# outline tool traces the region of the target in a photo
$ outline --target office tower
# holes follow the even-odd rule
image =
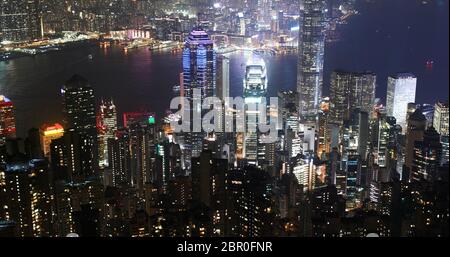
[[[226,236],[251,237],[258,237],[271,235],[273,231],[272,223],[274,213],[270,198],[272,195],[271,180],[268,173],[253,166],[248,166],[241,170],[232,170],[227,172],[226,177],[226,206],[227,210],[225,218],[226,220]]]
[[[420,108],[421,112],[423,113],[426,118],[427,122],[426,121],[426,126],[429,127],[433,125],[433,121],[434,113],[435,106],[430,104],[422,104],[417,108]]]
[[[88,140],[85,136],[79,134],[72,129],[65,131],[63,137],[53,140],[50,144],[51,151],[50,154],[52,167],[57,178],[67,180],[74,183],[80,183],[91,177],[96,175],[93,166],[93,160],[92,141]]]
[[[302,139],[302,152],[304,155],[311,154],[311,155],[315,153],[316,145],[316,127],[315,125],[307,124],[299,124],[299,130],[300,136]]]
[[[436,130],[441,136],[449,136],[449,107],[448,102],[446,102],[438,101],[435,105],[434,115],[433,120],[433,126]]]
[[[303,0],[303,7],[300,11],[299,45],[297,81],[297,91],[299,95],[299,103],[300,117],[304,120],[313,120],[319,106],[322,93],[323,81],[324,44],[325,44],[325,0]]]
[[[386,103],[387,116],[392,116],[396,118],[397,122],[402,128],[404,133],[406,130],[406,123],[407,109],[408,103],[415,103],[417,77],[410,73],[401,73],[396,75],[388,77],[388,81]]]
[[[393,125],[389,118],[382,114],[379,114],[377,118],[371,122],[370,135],[371,144],[370,148],[374,157],[374,163],[380,167],[386,167],[388,164],[388,158],[396,152],[392,152],[391,145],[394,136],[393,133],[393,128],[395,124],[394,120]]]
[[[117,130],[117,113],[116,108],[112,100],[102,100],[100,106],[99,111],[97,117],[98,143],[99,155],[99,168],[109,167],[108,151],[107,144],[109,139],[114,137]]]
[[[61,91],[63,98],[63,111],[65,115],[65,119],[66,129],[73,129],[77,132],[84,135],[96,135],[96,127],[95,104],[94,92],[88,81],[84,78],[78,75],[74,75],[66,82]]]
[[[441,139],[442,149],[441,164],[449,163],[449,109],[448,102],[438,101],[435,105],[434,115],[433,120],[433,126],[440,135]]]
[[[418,108],[414,113],[410,115],[407,122],[407,126],[405,138],[406,142],[405,143],[405,166],[411,171],[412,166],[413,162],[414,152],[414,146],[416,141],[422,141],[424,132],[426,128],[426,119],[425,117]]]
[[[194,89],[200,89],[202,98],[214,95],[216,84],[215,78],[216,72],[216,56],[213,47],[213,42],[204,30],[194,29],[189,35],[185,43],[183,51],[183,83],[185,96],[192,100]]]
[[[286,131],[285,138],[285,149],[287,152],[289,158],[294,157],[295,157],[300,154],[301,156],[302,152],[302,137],[301,139],[299,133],[290,128]]]
[[[220,113],[222,117],[219,117],[218,125],[221,129],[221,131],[225,131],[225,112],[228,111],[228,106],[225,106],[225,99],[230,96],[230,60],[227,56],[220,55],[217,59],[217,78],[216,85],[217,85],[216,89],[215,96],[222,100],[222,109]]]
[[[342,145],[341,152],[344,158],[351,155],[360,155],[361,159],[365,160],[367,156],[367,145],[369,137],[369,132],[368,113],[360,110],[356,108],[352,113],[350,119],[345,121],[343,127],[341,131],[341,138],[340,140]]]
[[[357,108],[370,114],[374,106],[375,100],[376,76],[373,72],[356,72],[334,71],[331,76],[330,99],[330,113],[332,121],[341,124],[346,119],[348,119],[352,111]]]
[[[216,56],[213,47],[213,42],[205,31],[200,29],[194,29],[189,35],[186,40],[183,51],[183,79],[184,95],[190,102],[190,109],[185,109],[191,113],[190,127],[192,131],[185,135],[185,141],[182,146],[184,154],[185,165],[189,170],[191,157],[198,157],[202,150],[202,145],[205,134],[199,131],[193,131],[194,126],[201,124],[201,119],[194,120],[193,111],[202,114],[201,101],[207,97],[214,96],[216,88]],[[199,90],[200,95],[196,106],[193,106],[194,90]],[[197,115],[199,118],[203,115]]]
[[[16,223],[19,236],[50,236],[52,232],[51,229],[51,210],[52,202],[49,178],[49,171],[47,161],[35,159],[30,160],[21,153],[16,152],[8,158],[7,163],[0,168],[0,189],[5,195],[4,202],[1,208],[6,214],[7,219]]]
[[[130,150],[131,183],[138,191],[140,197],[144,197],[144,186],[146,182],[150,182],[151,168],[151,159],[155,153],[156,148],[155,143],[156,145],[156,133],[155,128],[153,125],[138,123],[134,123],[129,125],[128,133],[129,137],[129,145],[127,146]]]
[[[52,125],[49,125],[45,124],[41,127],[40,132],[40,143],[45,157],[49,158],[51,150],[50,145],[53,139],[54,140],[60,138],[64,135],[64,129],[61,124],[57,123],[56,123]]]
[[[98,165],[98,154],[97,134],[95,108],[95,100],[93,90],[86,79],[78,75],[75,75],[65,83],[61,91],[63,98],[63,110],[66,129],[66,133],[70,132],[70,134],[67,138],[66,142],[70,142],[78,145],[80,148],[74,151],[79,151],[79,163],[72,165],[72,172],[75,172],[77,178],[80,179],[87,175],[95,175]]]
[[[216,91],[215,95],[222,100],[226,99],[225,98],[230,96],[230,59],[225,56],[221,55],[217,57],[217,74]]]
[[[0,95],[0,146],[5,144],[6,143],[6,139],[11,138],[15,138],[16,136],[16,128],[14,112],[14,106],[10,99],[2,95]]]
[[[431,182],[438,177],[438,167],[440,166],[442,150],[442,146],[440,142],[440,136],[437,132],[433,127],[429,127],[423,134],[423,140],[419,141],[415,141],[414,145],[414,149],[411,174],[412,172],[412,180],[418,181],[422,181],[426,180]]]
[[[314,189],[315,180],[314,169],[314,161],[313,157],[309,155],[305,156],[300,155],[290,159],[290,173],[294,174],[297,179],[299,185],[303,187],[303,191],[310,191]]]
[[[330,103],[329,98],[324,98],[320,106],[318,114],[318,125],[317,146],[316,155],[322,159],[324,155],[330,153],[331,149],[331,140],[332,128],[333,124],[331,124],[330,119]]]
[[[41,36],[40,19],[39,0],[13,0],[8,1],[0,1],[0,41],[20,41],[33,40],[38,38]]]
[[[124,129],[122,129],[117,131],[114,138],[109,138],[107,146],[108,152],[109,168],[112,174],[112,184],[114,187],[118,187],[123,184],[131,183],[131,173],[130,175],[131,166],[129,142],[129,133]]]
[[[228,163],[226,159],[215,159],[210,151],[203,151],[199,158],[192,158],[192,197],[193,201],[199,202],[210,210],[209,216],[212,224],[212,235],[217,236],[221,236],[225,235],[226,209],[225,202],[226,204],[226,198],[225,194],[226,190],[225,179]]]
[[[246,72],[244,80],[244,90],[243,94],[246,107],[245,114],[245,123],[244,146],[244,156],[248,163],[257,165],[258,159],[258,151],[260,134],[258,130],[258,127],[261,122],[261,115],[265,115],[266,111],[265,99],[267,92],[267,86],[268,82],[265,63],[260,57],[252,57],[247,63],[246,68]],[[261,107],[264,110],[261,112]]]

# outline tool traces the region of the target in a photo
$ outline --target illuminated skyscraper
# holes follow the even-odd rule
[[[449,107],[448,102],[442,102],[440,101],[435,104],[435,109],[433,121],[433,126],[436,130],[441,136],[449,136]]]
[[[370,72],[364,72],[360,73],[354,72],[334,71],[331,76],[330,99],[331,102],[330,113],[332,121],[337,123],[342,124],[345,119],[348,119],[354,109],[359,108],[363,111],[370,113],[372,111],[375,99],[376,75]]]
[[[51,199],[49,181],[48,165],[46,161],[34,159],[30,160],[20,153],[16,153],[10,157],[6,164],[0,168],[0,190],[5,193],[5,201],[1,207],[6,213],[7,219],[16,223],[19,236],[51,236]]]
[[[190,110],[185,109],[191,113],[191,117],[190,124],[191,132],[184,135],[184,142],[182,143],[182,148],[184,155],[185,167],[190,168],[190,158],[199,156],[202,150],[202,142],[205,137],[205,133],[198,131],[193,131],[194,124],[201,124],[201,120],[193,120],[193,112],[202,113],[201,101],[196,101],[197,105],[195,107],[193,99],[194,95],[194,90],[199,90],[200,95],[198,100],[202,100],[215,94],[216,82],[216,56],[213,47],[213,42],[205,31],[200,29],[194,29],[188,36],[183,49],[183,84],[184,96],[187,97],[190,103]]]
[[[433,127],[429,127],[424,133],[422,141],[415,141],[414,145],[414,149],[412,165],[412,180],[421,181],[426,180],[433,181],[433,178],[437,177],[438,168],[440,164],[442,151],[442,146],[440,142],[440,136],[437,132]]]
[[[386,104],[387,115],[392,116],[396,118],[397,122],[402,128],[404,133],[406,130],[406,120],[408,103],[413,103],[415,102],[417,78],[412,74],[408,73],[402,73],[394,76],[390,76],[388,79],[387,93]]]
[[[426,128],[426,119],[425,117],[418,108],[413,114],[409,115],[406,132],[405,153],[405,165],[410,171],[413,163],[414,151],[414,146],[416,141],[422,141],[424,132]]]
[[[72,179],[86,179],[87,177],[95,174],[98,166],[97,130],[96,126],[95,101],[93,90],[86,79],[78,75],[74,75],[71,79],[66,82],[61,91],[63,98],[63,109],[66,129],[66,133],[70,132],[65,141],[69,144],[66,146],[68,151],[73,151],[79,154],[77,156],[69,155],[75,158],[71,160],[79,163],[72,163]],[[75,144],[76,150],[70,145]]]
[[[440,135],[442,147],[442,152],[441,163],[444,164],[449,162],[449,107],[448,102],[442,102],[440,101],[435,104],[435,108],[433,120],[433,126]]]
[[[102,100],[100,106],[99,111],[97,117],[98,143],[99,155],[99,164],[100,168],[109,166],[108,151],[107,147],[108,139],[114,138],[115,134],[117,130],[117,115],[116,108],[112,100],[106,101]]]
[[[300,117],[304,120],[312,120],[316,114],[321,100],[323,81],[324,43],[325,45],[325,12],[326,6],[324,0],[304,0],[299,2],[303,4],[303,9],[300,10],[299,50],[298,61],[297,84],[297,90],[299,94],[299,103]]]
[[[20,41],[37,39],[41,35],[40,22],[39,0],[4,0],[0,2],[0,41]]]
[[[77,133],[93,136],[91,135],[96,135],[96,125],[95,106],[95,102],[93,90],[86,79],[78,75],[75,75],[67,81],[61,91],[63,98],[63,104],[65,117],[66,129],[74,129]]]
[[[267,77],[265,61],[257,57],[254,57],[249,60],[246,66],[246,72],[244,80],[244,102],[247,106],[245,113],[245,123],[244,148],[244,156],[250,164],[257,164],[258,156],[258,143],[259,139],[258,126],[260,122],[260,115],[264,115],[265,111],[260,114],[260,108],[266,108],[266,106],[260,105],[264,103],[267,92],[267,86],[268,82]]]
[[[202,98],[214,95],[216,84],[215,78],[216,66],[216,61],[215,63],[216,56],[213,47],[213,42],[204,30],[196,29],[189,34],[183,50],[183,82],[185,97],[192,98],[194,89],[200,89]]]
[[[5,144],[7,138],[15,138],[16,136],[16,130],[14,112],[13,110],[14,108],[13,104],[9,99],[2,95],[0,95],[0,146]]]
[[[40,134],[40,138],[42,150],[44,154],[46,157],[50,157],[50,153],[51,149],[50,150],[50,145],[53,139],[54,140],[60,138],[64,135],[64,129],[61,124],[57,123],[53,124],[55,125],[44,125],[41,127]]]

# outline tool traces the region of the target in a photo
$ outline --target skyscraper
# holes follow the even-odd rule
[[[449,107],[448,102],[442,102],[440,101],[435,104],[435,108],[433,120],[433,126],[440,135],[440,141],[442,145],[441,165],[449,162]]]
[[[434,178],[437,177],[438,168],[440,164],[442,151],[442,146],[440,142],[440,137],[436,130],[432,127],[429,127],[424,133],[423,140],[419,141],[415,141],[414,146],[413,158],[412,165],[412,180],[421,181],[425,180],[429,181],[433,181]]]
[[[94,92],[88,81],[84,78],[78,75],[74,75],[66,82],[61,91],[63,98],[63,111],[65,115],[65,121],[66,129],[72,129],[81,134],[91,135],[96,135],[96,126],[95,105]]]
[[[114,137],[117,130],[117,113],[116,108],[112,100],[108,100],[106,101],[102,100],[100,106],[99,111],[97,117],[98,143],[99,155],[99,164],[100,168],[109,166],[108,151],[107,144],[109,139]]]
[[[317,111],[321,99],[323,83],[323,69],[324,55],[325,33],[325,0],[302,0],[303,7],[300,11],[299,47],[297,81],[297,90],[299,94],[299,103],[300,117],[304,120],[309,120],[313,119]]]
[[[401,73],[396,75],[388,77],[388,78],[386,105],[387,116],[392,116],[396,118],[397,122],[402,128],[404,133],[406,130],[406,120],[408,103],[415,103],[417,77],[410,73]]]
[[[433,126],[436,130],[441,136],[449,136],[449,107],[448,102],[445,102],[439,101],[435,104],[435,108],[433,120]]]
[[[331,104],[330,113],[332,121],[338,123],[343,124],[344,119],[348,119],[354,109],[359,108],[363,111],[370,113],[372,111],[375,99],[376,75],[371,72],[356,72],[334,71],[331,76],[330,98]]]
[[[180,142],[184,155],[184,166],[190,169],[190,158],[199,156],[202,150],[202,142],[205,137],[205,133],[193,131],[194,124],[201,124],[201,120],[193,120],[193,111],[201,112],[201,101],[196,101],[197,105],[193,106],[194,90],[200,90],[200,99],[196,100],[202,100],[215,94],[216,82],[216,56],[213,47],[213,42],[205,31],[200,29],[194,29],[188,36],[183,49],[183,87],[184,95],[190,102],[190,109],[184,109],[191,113],[190,123],[191,133],[184,133],[184,142]]]
[[[426,118],[418,108],[414,113],[409,116],[408,120],[406,133],[405,152],[405,165],[410,171],[413,163],[414,151],[415,141],[423,141],[423,135],[426,128]]]
[[[15,138],[16,134],[16,129],[14,113],[14,106],[12,102],[6,97],[2,95],[0,95],[0,146],[5,144],[7,138]]]
[[[183,82],[185,97],[192,98],[194,89],[200,89],[202,98],[214,95],[214,91],[216,86],[215,76],[216,68],[216,61],[215,63],[216,56],[213,47],[213,42],[205,31],[200,29],[194,29],[189,35],[185,43],[183,51]]]
[[[78,75],[75,75],[65,83],[61,91],[63,98],[63,108],[66,130],[65,134],[70,133],[66,138],[67,147],[69,152],[75,151],[78,155],[78,158],[74,158],[78,163],[72,163],[73,169],[73,174],[72,179],[85,179],[90,175],[94,175],[98,166],[98,153],[97,134],[95,108],[95,100],[93,90],[86,79]],[[76,145],[77,149],[70,148],[72,144]]]
[[[41,35],[40,22],[39,0],[5,0],[0,2],[0,41],[19,41],[32,40],[37,38]]]
[[[261,107],[266,109],[266,106],[260,106],[262,105],[267,93],[267,86],[268,82],[265,63],[263,59],[257,57],[253,57],[248,62],[246,66],[246,72],[244,80],[244,102],[247,106],[245,113],[245,123],[244,148],[244,156],[250,164],[257,164],[258,156],[258,143],[259,139],[258,126],[260,122],[260,117],[261,113],[259,111]],[[250,109],[250,105],[254,107]],[[265,111],[261,114],[264,115]]]

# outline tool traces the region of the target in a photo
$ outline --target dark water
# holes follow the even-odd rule
[[[118,47],[106,50],[93,47],[46,54],[34,57],[27,57],[0,63],[0,93],[9,97],[15,103],[18,134],[22,137],[29,128],[38,126],[45,122],[58,122],[62,119],[60,89],[66,80],[76,73],[86,77],[94,87],[97,98],[104,97],[113,97],[120,113],[125,111],[152,110],[161,115],[168,108],[172,93],[172,86],[178,83],[181,70],[181,53],[161,52],[151,52],[144,48],[132,50],[126,54]],[[370,1],[361,0],[357,2],[360,15],[351,18],[348,25],[339,29],[342,41],[327,45],[325,55],[324,93],[328,92],[329,78],[331,71],[337,68],[353,70],[372,70],[378,74],[377,96],[384,99],[386,92],[386,79],[389,74],[405,71],[413,72],[418,76],[417,103],[432,103],[439,99],[448,99],[449,76],[448,71],[449,20],[448,9],[448,0],[435,1],[429,0],[426,6],[415,0],[386,0]],[[296,81],[296,56],[289,55],[266,58],[269,81],[269,95],[275,95],[278,90],[295,89]],[[231,95],[240,95],[246,57],[244,53],[236,53],[231,56]],[[434,60],[433,70],[427,70],[425,64],[427,60]],[[88,54],[93,54],[93,60],[89,60]]]

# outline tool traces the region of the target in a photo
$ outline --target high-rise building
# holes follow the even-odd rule
[[[129,133],[124,129],[116,132],[114,139],[109,137],[107,146],[108,152],[109,168],[112,174],[112,185],[116,187],[122,184],[128,184],[131,180],[131,176],[130,172],[131,168],[130,164],[131,160],[129,144]]]
[[[0,1],[0,41],[21,41],[37,39],[41,36],[41,28],[39,4],[39,0],[10,0],[8,1]]]
[[[303,9],[300,9],[300,17],[299,21],[300,25],[299,34],[299,47],[297,81],[297,91],[299,95],[299,114],[302,119],[310,120],[314,117],[318,109],[321,99],[323,83],[323,69],[324,55],[325,33],[325,12],[326,6],[324,0],[303,0]]]
[[[193,158],[192,167],[192,199],[199,202],[210,209],[209,215],[212,223],[212,234],[216,236],[223,236],[225,232],[226,212],[226,190],[225,179],[228,163],[226,159],[215,159],[210,151],[203,151],[199,158]]]
[[[245,123],[244,146],[244,156],[248,163],[256,165],[258,160],[258,151],[259,135],[258,128],[260,121],[260,115],[264,115],[265,111],[260,114],[260,108],[266,108],[264,104],[267,91],[267,85],[268,83],[265,62],[261,58],[253,57],[248,62],[246,66],[246,72],[244,80],[244,102],[248,108],[245,111]]]
[[[433,120],[433,126],[436,130],[441,136],[449,136],[449,107],[448,102],[445,102],[439,101],[435,104],[435,108]]]
[[[370,114],[373,108],[375,100],[376,76],[373,72],[356,72],[334,71],[331,76],[330,99],[331,104],[330,113],[332,121],[338,123],[342,124],[345,119],[348,119],[354,109],[358,108]]]
[[[51,150],[50,145],[53,139],[54,140],[60,138],[64,135],[64,129],[61,124],[57,123],[56,123],[52,125],[43,125],[40,130],[40,141],[42,149],[42,151],[46,157],[50,157],[50,154]]]
[[[85,78],[78,75],[74,75],[66,82],[61,91],[63,98],[63,107],[66,129],[73,129],[78,133],[91,136],[96,134],[96,124],[95,105],[95,101],[93,89]]]
[[[107,144],[109,138],[114,138],[115,134],[117,130],[117,113],[116,108],[112,100],[106,101],[102,100],[100,106],[99,111],[97,117],[98,143],[99,155],[99,168],[109,167],[108,150]]]
[[[414,146],[414,150],[413,157],[411,175],[412,173],[412,180],[421,181],[426,180],[432,182],[434,178],[438,177],[438,167],[440,166],[442,150],[442,146],[440,142],[440,136],[437,132],[433,127],[429,127],[424,133],[423,140],[419,141],[415,141]]]
[[[442,146],[441,164],[449,163],[449,147],[450,149],[449,142],[449,107],[448,102],[438,101],[435,105],[434,111],[433,122],[433,126],[440,135],[440,139]]]
[[[75,75],[65,83],[61,91],[63,98],[63,111],[65,116],[64,118],[66,129],[66,133],[70,132],[65,143],[69,143],[68,147],[73,143],[77,144],[78,149],[68,148],[67,150],[78,152],[79,150],[79,159],[73,159],[80,163],[74,163],[72,172],[76,175],[71,178],[86,179],[86,176],[97,174],[96,172],[98,165],[98,152],[96,119],[95,110],[95,100],[93,90],[86,79],[78,75]]]
[[[271,224],[274,213],[273,207],[270,200],[272,193],[271,181],[268,173],[253,166],[248,166],[241,170],[236,170],[228,171],[226,175],[226,212],[225,216],[226,222],[226,236],[253,237],[258,237],[270,235],[274,230]]]
[[[220,55],[217,59],[217,74],[216,89],[215,96],[222,100],[222,111],[219,113],[222,115],[219,119],[219,123],[218,127],[223,131],[225,131],[225,113],[228,109],[225,103],[226,98],[230,96],[230,60],[227,56]]]
[[[426,128],[426,118],[418,108],[413,114],[409,115],[406,132],[405,152],[405,166],[411,171],[412,166],[413,162],[414,152],[414,146],[416,141],[422,141],[424,132]]]
[[[193,89],[200,89],[202,98],[214,95],[216,84],[215,78],[216,72],[216,55],[213,48],[213,42],[205,31],[200,29],[194,29],[189,35],[185,43],[183,51],[183,83],[185,96],[191,99],[193,96]]]
[[[219,56],[217,60],[218,61],[217,70],[217,72],[216,93],[215,94],[219,99],[224,100],[225,98],[230,96],[230,60],[228,57],[224,56]]]
[[[191,131],[184,136],[184,140],[182,147],[185,162],[184,167],[190,168],[190,161],[191,157],[198,157],[202,150],[202,144],[205,134],[199,131],[193,131],[195,124],[201,124],[201,120],[194,120],[193,111],[202,112],[201,101],[195,101],[198,105],[194,106],[194,90],[199,90],[199,96],[202,100],[207,97],[214,96],[216,88],[216,55],[213,46],[213,42],[205,31],[200,29],[194,29],[189,35],[186,40],[183,51],[183,88],[184,96],[190,101],[190,110],[184,106],[185,110],[190,112],[191,119],[185,122],[190,122]],[[201,119],[202,114],[196,116]]]
[[[406,130],[406,121],[408,103],[415,103],[416,90],[417,78],[413,74],[409,73],[401,73],[396,75],[388,77],[386,104],[387,115],[392,116],[396,118],[397,122],[402,128],[404,133]]]
[[[137,189],[140,196],[143,197],[144,195],[145,187],[144,186],[146,182],[150,182],[151,160],[156,151],[155,143],[155,128],[153,125],[137,123],[129,124],[128,134],[129,132],[129,143],[128,147],[130,152],[130,164],[131,184]]]
[[[10,99],[2,95],[0,95],[0,146],[5,144],[7,138],[15,138],[16,136],[16,128],[14,112],[14,106]]]
[[[1,207],[0,214],[4,211],[7,219],[16,223],[19,236],[50,236],[52,232],[51,229],[51,211],[52,201],[50,188],[48,163],[44,160],[40,160],[36,159],[30,160],[20,153],[14,153],[4,165],[0,169],[0,190],[6,194],[4,199],[5,201]]]

